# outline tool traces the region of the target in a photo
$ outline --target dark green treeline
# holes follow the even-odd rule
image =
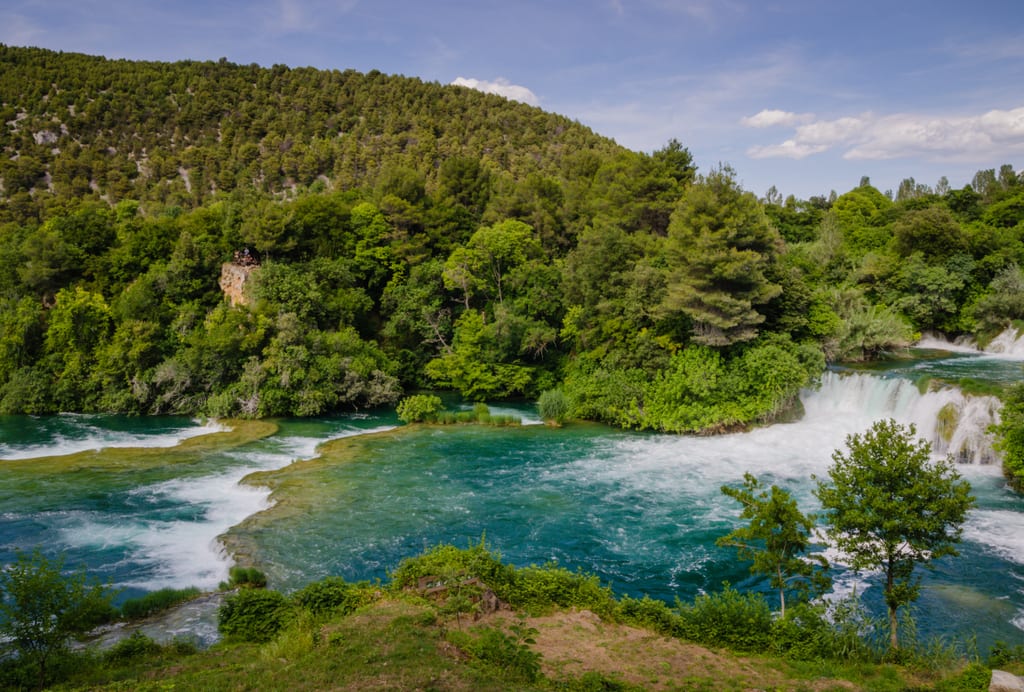
[[[989,338],[1024,316],[1024,180],[1009,166],[980,172],[963,190],[904,181],[896,193],[881,193],[866,181],[846,194],[784,200],[771,189],[763,200],[741,189],[727,165],[698,175],[688,150],[674,140],[650,155],[629,151],[566,118],[475,91],[396,76],[211,62],[144,63],[0,45],[0,412],[100,411],[248,416],[309,415],[394,402],[411,388],[451,388],[472,399],[538,396],[543,390],[562,390],[573,415],[623,426],[683,432],[728,430],[780,416],[828,360],[867,358],[910,342],[925,329]],[[218,286],[222,265],[246,250],[259,261],[247,283],[248,304],[232,308]]]

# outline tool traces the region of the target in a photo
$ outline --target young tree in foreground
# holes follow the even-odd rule
[[[891,420],[876,422],[866,433],[847,436],[847,451],[835,450],[827,482],[819,479],[816,493],[828,515],[829,537],[846,556],[854,569],[880,569],[885,575],[884,598],[888,608],[891,650],[898,650],[897,609],[916,600],[920,591],[920,578],[914,575],[916,565],[930,566],[931,561],[946,555],[958,555],[955,546],[961,538],[961,526],[974,502],[968,482],[962,480],[950,459],[931,461],[931,444],[916,438],[915,426],[904,427]]]
[[[785,617],[786,602],[785,591],[794,588],[804,597],[812,593],[822,593],[830,586],[830,579],[822,569],[815,569],[815,563],[801,556],[810,546],[815,517],[803,514],[795,501],[787,491],[774,485],[766,490],[755,477],[746,472],[742,489],[723,485],[721,492],[743,504],[741,518],[750,520],[749,525],[740,527],[718,539],[717,545],[737,547],[739,558],[752,561],[751,572],[769,576],[771,586],[779,591],[781,616]],[[812,558],[823,568],[828,568],[824,557],[817,555]]]
[[[0,571],[0,635],[9,638],[9,643],[22,659],[37,667],[39,688],[45,686],[49,673],[48,666],[55,657],[66,649],[69,640],[85,633],[110,617],[112,594],[100,583],[88,584],[84,568],[67,576],[62,574],[63,558],[51,562],[36,550],[33,554],[18,553],[17,561]]]

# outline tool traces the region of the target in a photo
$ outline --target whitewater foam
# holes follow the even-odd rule
[[[196,420],[193,425],[180,427],[155,433],[140,431],[124,431],[108,430],[97,424],[96,419],[90,416],[66,415],[60,417],[66,431],[53,433],[44,442],[24,445],[0,444],[0,459],[15,460],[41,457],[62,456],[108,448],[168,448],[176,446],[189,438],[225,431],[229,428],[215,421],[200,422]]]

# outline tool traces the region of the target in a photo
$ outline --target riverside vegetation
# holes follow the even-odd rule
[[[923,330],[975,336],[982,342],[1023,319],[1024,183],[1010,165],[980,172],[962,189],[904,180],[895,192],[880,193],[866,178],[852,190],[800,200],[769,190],[762,199],[741,189],[728,165],[699,174],[687,149],[674,139],[652,154],[632,152],[563,117],[467,89],[384,75],[210,62],[148,63],[0,46],[0,369],[0,412],[96,411],[254,417],[299,416],[394,403],[409,389],[449,389],[475,400],[559,394],[564,418],[586,418],[624,427],[676,432],[724,432],[788,415],[800,388],[812,382],[827,361],[867,358],[909,344]],[[218,287],[220,266],[248,249],[246,300],[231,307]]]

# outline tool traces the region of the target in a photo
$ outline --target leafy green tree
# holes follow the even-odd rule
[[[917,565],[928,567],[937,558],[958,554],[955,547],[960,540],[963,522],[974,502],[969,483],[961,479],[950,458],[932,461],[930,443],[916,438],[915,426],[905,427],[892,420],[877,421],[866,433],[847,436],[846,451],[835,450],[827,481],[818,479],[816,494],[825,510],[829,524],[828,535],[855,570],[880,569],[884,575],[884,598],[888,609],[890,649],[899,649],[897,610],[917,600],[920,590],[920,577],[914,575]]]
[[[787,491],[774,485],[766,490],[752,474],[744,473],[744,485],[740,489],[723,485],[720,491],[742,504],[741,519],[749,520],[749,524],[738,528],[717,540],[717,545],[737,548],[740,559],[752,561],[750,572],[769,576],[771,587],[778,590],[781,616],[786,617],[786,591],[795,588],[803,596],[823,593],[830,585],[831,580],[824,571],[829,566],[822,555],[812,556],[822,569],[815,569],[815,563],[802,557],[811,545],[816,517],[801,512],[797,503]]]
[[[41,689],[49,682],[50,664],[62,653],[66,652],[70,639],[84,634],[97,625],[108,620],[112,613],[112,595],[105,586],[95,582],[90,583],[84,568],[68,575],[62,574],[64,558],[50,561],[37,550],[31,554],[18,553],[16,561],[0,571],[0,638],[37,670],[37,683]]]
[[[781,238],[768,222],[756,197],[740,188],[731,169],[726,167],[711,172],[688,188],[672,216],[668,231],[667,255],[671,266],[668,293],[662,306],[669,312],[683,312],[693,320],[693,341],[711,346],[722,346],[754,339],[765,316],[757,310],[777,295],[782,289],[766,277],[766,271],[781,246]]]
[[[1018,383],[1006,391],[1003,396],[1003,407],[1000,412],[1000,423],[993,428],[997,436],[996,446],[1003,455],[1003,470],[1011,485],[1019,491],[1024,490],[1024,383]]]

